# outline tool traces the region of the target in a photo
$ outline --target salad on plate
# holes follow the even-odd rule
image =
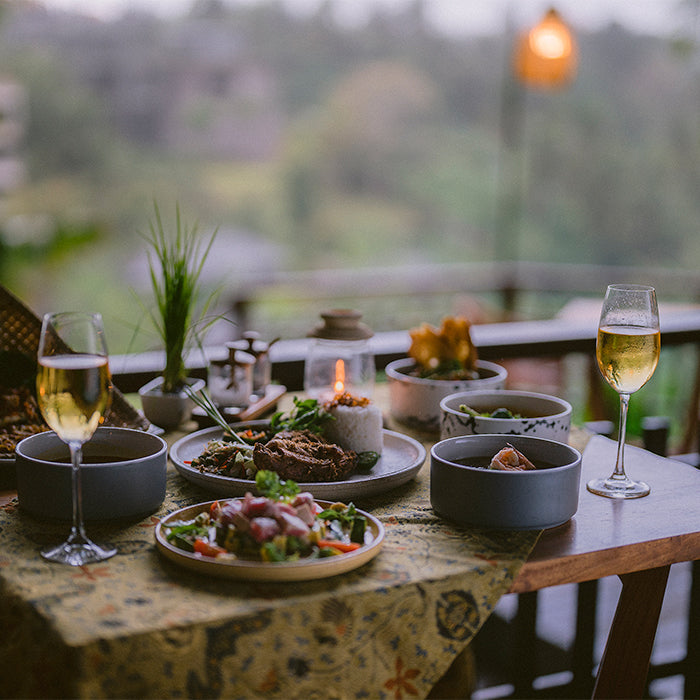
[[[265,563],[310,561],[354,552],[373,542],[374,536],[365,516],[351,504],[337,503],[319,504],[309,492],[302,492],[294,481],[280,479],[275,472],[261,470],[256,473],[256,485],[261,495],[247,494],[241,498],[214,501],[208,508],[185,520],[168,520],[163,527],[163,534],[168,543],[185,552],[223,562],[240,560]]]

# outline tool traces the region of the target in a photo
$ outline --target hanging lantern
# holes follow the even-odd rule
[[[375,364],[368,340],[374,334],[367,325],[360,322],[361,312],[347,309],[336,309],[322,313],[323,324],[316,327],[309,335],[313,340],[305,362],[304,377],[304,388],[309,397],[324,401],[329,400],[344,393],[349,393],[358,398],[371,398],[374,389],[375,375]]]
[[[518,38],[515,49],[514,62],[515,74],[520,81],[529,86],[546,89],[562,87],[571,82],[575,76],[577,67],[577,49],[573,35],[569,28],[555,9],[550,9],[539,23],[528,32]]]

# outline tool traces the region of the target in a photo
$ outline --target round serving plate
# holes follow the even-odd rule
[[[261,562],[237,559],[215,558],[188,552],[169,543],[166,538],[164,530],[173,522],[191,520],[200,513],[209,510],[214,500],[182,508],[164,517],[157,526],[155,532],[156,545],[162,555],[176,564],[198,573],[232,579],[273,582],[314,580],[342,574],[360,567],[371,560],[380,552],[385,532],[382,523],[368,513],[358,509],[357,512],[365,517],[371,536],[371,540],[355,551],[319,559],[309,559],[290,562]],[[322,501],[315,502],[323,508],[331,506],[331,502]]]
[[[334,500],[348,500],[364,498],[386,492],[403,484],[415,477],[426,459],[426,450],[420,442],[408,436],[389,430],[383,430],[383,450],[380,458],[371,471],[353,474],[344,480],[335,482],[310,482],[298,483],[302,490],[312,493],[315,498]],[[219,496],[243,496],[247,492],[255,492],[255,484],[253,480],[237,478],[202,472],[191,466],[191,461],[202,453],[209,441],[223,438],[223,429],[214,427],[192,433],[175,442],[170,449],[170,457],[178,472],[189,481]],[[260,420],[233,425],[233,429],[241,429],[247,426],[260,428],[269,425],[269,421]]]

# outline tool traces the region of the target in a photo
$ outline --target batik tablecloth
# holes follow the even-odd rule
[[[429,463],[427,459],[416,479],[384,495],[356,504],[377,516],[385,525],[386,537],[379,556],[354,572],[318,581],[299,583],[250,583],[210,578],[181,568],[158,555],[153,539],[158,518],[183,506],[213,499],[212,495],[187,482],[169,466],[166,500],[159,511],[138,523],[89,524],[88,532],[94,539],[115,542],[120,554],[106,561],[78,568],[44,562],[38,549],[66,538],[68,526],[28,517],[14,500],[0,509],[0,692],[3,696],[275,698],[423,698],[476,633],[511,584],[538,538],[538,532],[483,531],[457,527],[434,516],[429,502]]]

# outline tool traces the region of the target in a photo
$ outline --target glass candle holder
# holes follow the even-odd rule
[[[361,313],[353,310],[338,309],[320,313],[324,322],[308,334],[313,338],[305,361],[304,374],[304,388],[309,397],[325,401],[343,393],[349,393],[357,397],[371,398],[374,388],[376,370],[374,358],[369,341],[373,334],[370,328],[360,321]]]

